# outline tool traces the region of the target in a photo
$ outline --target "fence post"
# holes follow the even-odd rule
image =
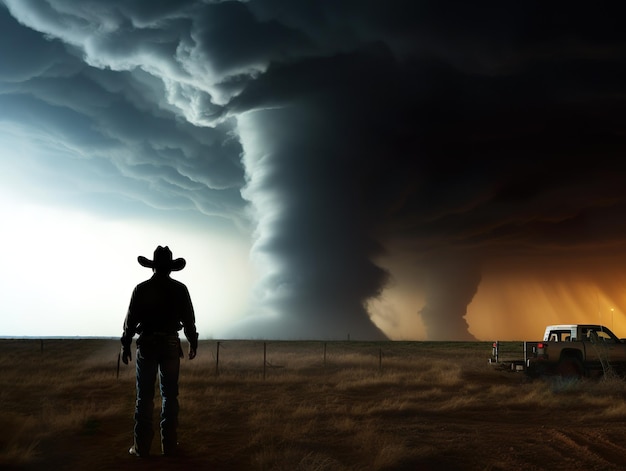
[[[327,348],[327,344],[328,343],[324,342],[323,355],[323,367],[326,368],[326,358]]]
[[[263,380],[267,379],[266,378],[266,368],[267,364],[266,357],[266,349],[267,345],[265,341],[264,343],[263,360]]]
[[[216,363],[215,372],[216,376],[219,376],[219,355],[220,347],[220,343],[218,340],[216,348]]]
[[[379,371],[382,371],[382,348],[379,348]]]
[[[40,353],[43,354],[44,350],[44,340],[42,339],[40,339]]]

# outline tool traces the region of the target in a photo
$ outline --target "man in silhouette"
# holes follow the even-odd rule
[[[152,422],[156,376],[158,372],[162,403],[160,420],[161,448],[163,455],[171,455],[177,452],[178,386],[180,363],[183,354],[178,333],[182,328],[189,343],[188,359],[195,359],[198,341],[193,307],[187,287],[182,283],[170,278],[171,271],[179,271],[185,267],[186,262],[183,258],[173,259],[169,248],[158,246],[154,252],[153,261],[139,255],[138,261],[141,265],[153,269],[153,276],[134,288],[124,324],[124,331],[121,338],[122,348],[122,359],[125,365],[131,358],[131,345],[134,335],[138,333],[136,367],[136,398],[134,436],[134,445],[129,449],[130,454],[141,457],[149,456],[153,432]]]

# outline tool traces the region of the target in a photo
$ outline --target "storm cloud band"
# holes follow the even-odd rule
[[[426,304],[412,314],[421,317],[430,338],[472,338],[464,317],[482,279],[481,268],[503,256],[530,253],[563,257],[625,250],[624,195],[625,37],[609,9],[560,9],[556,5],[504,4],[484,9],[461,2],[445,8],[438,2],[277,1],[167,2],[2,0],[0,26],[29,54],[19,54],[5,41],[0,47],[0,131],[16,156],[23,140],[30,139],[28,154],[44,177],[57,173],[79,198],[94,192],[117,195],[153,208],[197,212],[248,233],[255,239],[253,256],[262,263],[257,302],[251,308],[269,337],[383,337],[366,310],[367,301],[381,295],[395,276],[377,261],[387,258],[415,267]],[[259,333],[258,323],[238,327],[242,335]]]

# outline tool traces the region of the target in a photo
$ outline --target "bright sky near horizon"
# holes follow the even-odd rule
[[[540,335],[546,323],[610,319],[618,335],[626,336],[626,164],[626,89],[626,35],[617,14],[600,8],[503,2],[493,9],[459,1],[452,9],[438,1],[252,0],[163,2],[114,0],[0,0],[0,192],[2,263],[0,278],[0,335],[118,336],[133,286],[151,275],[137,263],[137,255],[151,257],[156,245],[168,245],[188,266],[173,276],[189,285],[202,337],[353,339],[515,339]]]
[[[228,324],[246,315],[253,278],[248,255],[249,249],[244,240],[211,234],[205,230],[154,221],[104,219],[79,210],[12,201],[4,192],[0,204],[5,224],[2,239],[5,250],[0,278],[4,314],[0,320],[0,336],[120,336],[131,292],[135,285],[151,276],[152,272],[138,264],[137,255],[143,255],[151,259],[156,245],[169,245],[175,256],[187,259],[187,267],[171,276],[187,284],[192,297],[202,339],[221,335]]]

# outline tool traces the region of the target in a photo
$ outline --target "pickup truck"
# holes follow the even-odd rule
[[[509,364],[512,371],[525,371],[529,376],[534,377],[546,375],[559,375],[563,377],[599,376],[609,374],[626,374],[626,340],[620,339],[605,326],[590,324],[564,324],[547,326],[542,341],[523,342],[523,359],[518,359],[501,362],[500,342],[493,342],[491,364]]]

